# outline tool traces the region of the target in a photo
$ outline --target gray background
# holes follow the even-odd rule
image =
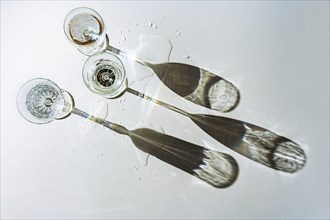
[[[1,218],[233,218],[329,218],[329,2],[306,1],[252,2],[105,2],[1,2]],[[228,149],[205,134],[187,118],[128,94],[113,100],[106,100],[88,91],[82,80],[81,70],[86,57],[78,52],[67,40],[62,27],[65,16],[70,10],[82,6],[90,7],[98,11],[105,21],[111,44],[117,47],[137,48],[139,34],[160,35],[170,39],[173,45],[171,60],[200,66],[219,74],[238,86],[242,95],[240,105],[231,113],[223,114],[188,103],[160,84],[156,76],[141,80],[142,76],[151,74],[147,69],[130,65],[126,65],[129,82],[137,81],[132,87],[148,93],[147,85],[153,85],[159,90],[148,94],[192,112],[209,113],[240,119],[269,129],[290,138],[303,146],[308,158],[306,168],[295,174],[284,174],[257,164]],[[76,106],[87,111],[94,111],[92,106],[97,106],[101,115],[108,104],[108,119],[122,124],[131,129],[143,126],[150,126],[203,146],[230,153],[240,164],[240,174],[237,180],[230,188],[216,189],[191,176],[152,157],[146,167],[142,162],[145,158],[128,139],[75,116],[41,126],[29,123],[22,118],[16,108],[16,96],[21,84],[35,77],[49,78],[75,96]],[[149,22],[157,23],[157,29],[149,28]],[[176,39],[177,29],[182,33]]]

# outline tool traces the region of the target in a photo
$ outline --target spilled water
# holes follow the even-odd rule
[[[169,62],[171,53],[173,48],[173,45],[170,40],[162,36],[156,35],[147,35],[143,34],[139,36],[139,45],[135,52],[135,57],[139,58],[141,60],[153,63],[160,63]]]
[[[154,63],[158,63],[169,62],[170,57],[173,46],[171,42],[166,38],[161,36],[155,35],[139,35],[139,44],[138,48],[133,51],[130,55],[132,63],[132,78],[136,80],[130,81],[129,79],[129,87],[133,87],[137,89],[137,90],[154,98],[157,98],[160,91],[162,87],[162,83],[160,81],[157,77],[151,77],[155,74],[143,66],[137,64],[132,60],[138,59],[145,60]],[[140,115],[142,116],[141,121],[144,122],[148,121],[148,117],[152,112],[155,104],[142,98],[140,108],[138,110]],[[155,53],[155,48],[157,48],[157,53]]]

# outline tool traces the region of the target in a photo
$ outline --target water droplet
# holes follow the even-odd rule
[[[135,24],[136,27],[139,25],[137,21]]]
[[[130,29],[127,29],[127,32],[130,32]]]
[[[124,36],[122,36],[123,40],[126,41],[126,37]]]
[[[153,26],[153,22],[149,22],[149,27],[152,27]]]
[[[100,156],[103,156],[103,153],[101,153]]]
[[[188,59],[191,57],[188,55],[184,55],[183,58]]]
[[[155,29],[157,29],[157,25],[155,23],[154,28]]]
[[[181,32],[177,32],[176,36],[174,37],[176,38],[180,36],[181,34]]]

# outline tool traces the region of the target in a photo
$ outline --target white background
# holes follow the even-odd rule
[[[233,218],[237,219],[254,218],[329,218],[329,1],[231,2],[105,2],[1,2],[1,218],[202,218]],[[240,90],[242,97],[239,106],[231,113],[223,114],[194,105],[180,98],[167,88],[161,87],[160,92],[153,96],[192,112],[208,113],[232,117],[264,127],[289,138],[302,145],[307,155],[307,165],[297,174],[284,174],[253,162],[230,150],[205,134],[187,118],[128,94],[113,100],[106,100],[90,92],[82,81],[81,70],[86,57],[78,52],[66,39],[62,26],[65,16],[70,10],[83,6],[92,7],[104,18],[111,45],[121,48],[137,48],[139,34],[159,35],[169,38],[174,46],[170,61],[191,63],[212,71],[233,82]],[[236,182],[228,188],[216,189],[189,175],[152,157],[147,166],[140,162],[143,158],[128,138],[91,124],[76,116],[44,125],[34,125],[24,120],[16,109],[16,96],[22,84],[35,77],[49,78],[75,96],[76,106],[82,110],[93,111],[91,107],[108,104],[109,112],[107,119],[122,124],[130,129],[152,124],[155,129],[162,129],[167,133],[200,145],[229,153],[237,160],[240,166],[240,173]],[[127,67],[129,82],[140,79],[148,69]],[[141,91],[148,91],[144,80],[132,86]],[[145,80],[160,83],[155,75]],[[149,22],[157,23],[157,29],[149,28]],[[175,37],[179,31],[181,36]]]

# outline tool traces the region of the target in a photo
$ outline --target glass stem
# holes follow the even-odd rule
[[[94,122],[104,126],[105,127],[110,129],[120,134],[127,135],[128,135],[130,131],[124,127],[115,123],[111,122],[101,118],[94,116],[79,109],[75,107],[74,106],[71,113],[77,115]]]
[[[184,115],[188,117],[191,117],[191,115],[187,112],[183,110],[171,105],[161,101],[157,99],[155,99],[151,97],[137,91],[133,89],[128,87],[126,90],[126,91],[139,97],[146,100],[151,101],[159,105],[174,111],[180,114]]]
[[[121,50],[110,45],[108,45],[106,51],[114,53],[114,54],[128,58],[144,66],[148,65],[145,62],[138,58],[130,56],[129,54]]]

